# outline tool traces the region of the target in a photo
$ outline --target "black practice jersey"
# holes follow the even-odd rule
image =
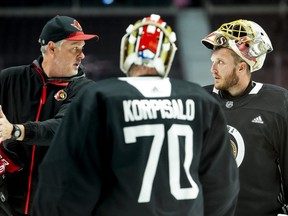
[[[76,100],[72,102],[71,107],[65,115],[63,121],[45,158],[39,170],[40,174],[40,184],[35,200],[34,215],[41,216],[93,216],[168,216],[204,216],[232,216],[234,211],[239,187],[237,166],[232,153],[223,112],[219,104],[211,95],[198,85],[183,81],[166,78],[152,77],[140,77],[138,78],[116,78],[100,81],[87,90]]]
[[[213,86],[210,86],[212,93],[221,103],[227,117],[228,123],[228,129],[239,169],[240,177],[240,190],[236,212],[235,216],[275,216],[279,213],[283,213],[281,202],[287,203],[288,195],[288,122],[287,114],[288,108],[288,94],[286,89],[272,85],[252,82],[243,96],[234,98],[228,96],[225,92],[214,89],[212,91]],[[283,189],[281,192],[281,178],[282,177]]]

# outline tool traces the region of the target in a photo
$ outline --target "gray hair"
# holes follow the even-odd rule
[[[47,45],[44,45],[40,47],[40,50],[42,54],[43,57],[46,52],[48,47],[48,43]],[[60,49],[65,40],[61,40],[57,42],[55,42],[55,47]]]

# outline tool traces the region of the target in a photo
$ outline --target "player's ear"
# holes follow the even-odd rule
[[[242,61],[238,64],[239,70],[239,71],[244,72],[245,72],[245,74],[248,69],[248,64],[246,62]]]

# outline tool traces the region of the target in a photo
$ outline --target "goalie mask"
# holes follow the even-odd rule
[[[226,23],[220,26],[221,27],[207,36],[201,41],[207,48],[212,49],[219,47],[223,47],[230,48],[248,64],[250,68],[250,73],[261,69],[264,63],[267,53],[273,51],[273,47],[269,38],[265,31],[256,23],[252,21],[245,20],[241,20],[231,21],[233,22]]]
[[[177,48],[175,44],[176,38],[176,34],[172,31],[171,27],[167,25],[167,23],[163,21],[159,15],[153,14],[138,21],[133,25],[131,24],[126,30],[126,34],[122,38],[121,42],[120,59],[120,68],[126,75],[132,65],[133,64],[156,68],[156,69],[160,76],[166,77],[170,70],[174,57]]]

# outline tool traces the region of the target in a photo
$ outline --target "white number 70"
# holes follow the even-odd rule
[[[168,147],[169,169],[169,181],[171,193],[177,200],[194,199],[198,196],[199,190],[198,186],[193,179],[189,171],[192,162],[193,156],[193,132],[191,126],[186,125],[173,124],[167,132],[168,138]],[[136,138],[146,136],[153,136],[153,139],[150,151],[142,182],[142,184],[138,200],[139,203],[149,202],[151,195],[152,187],[157,168],[161,150],[163,143],[165,135],[165,129],[163,124],[155,124],[151,125],[143,125],[127,127],[123,129],[124,133],[125,143],[127,144],[136,143]],[[180,167],[179,136],[185,136],[185,157],[183,165],[187,178],[192,186],[189,188],[181,188],[180,183]]]

